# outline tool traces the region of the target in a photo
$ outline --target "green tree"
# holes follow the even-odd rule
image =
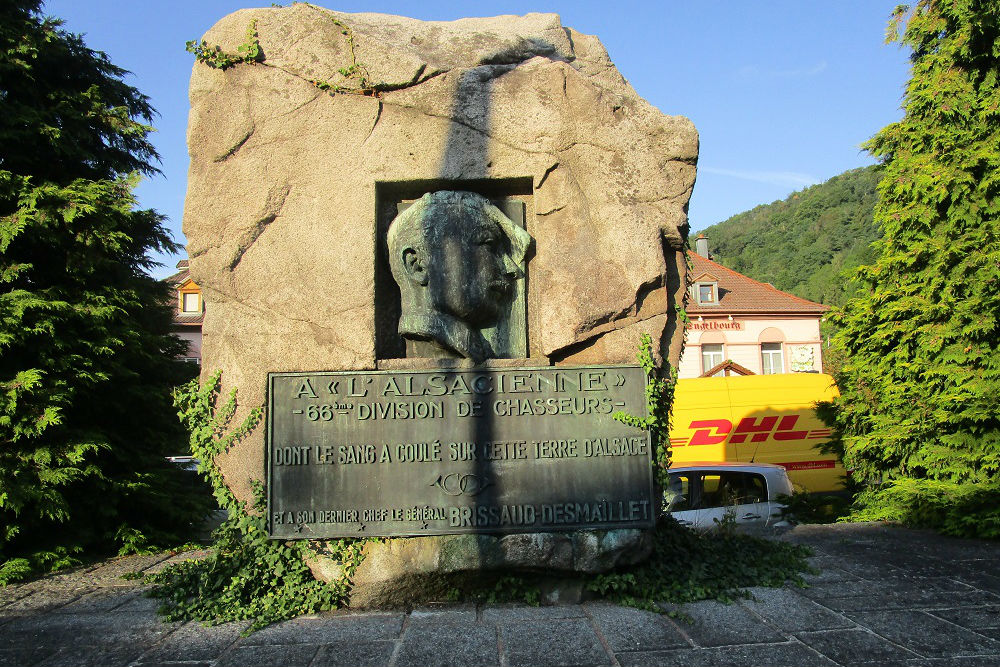
[[[898,7],[887,36],[911,48],[911,77],[905,90],[905,118],[881,130],[865,147],[885,165],[874,215],[885,237],[876,244],[877,260],[857,273],[858,293],[836,318],[841,328],[834,341],[847,355],[839,380],[842,396],[834,406],[848,467],[871,486],[859,497],[860,518],[885,518],[932,526],[954,534],[1000,537],[1000,302],[1000,92],[1000,5],[991,0],[922,0],[913,7]]]
[[[167,288],[147,275],[149,251],[174,249],[159,213],[137,209],[132,190],[141,174],[153,174],[156,155],[147,138],[153,111],[146,97],[122,80],[126,72],[41,13],[39,0],[9,0],[0,6],[0,455],[0,583],[38,565],[59,565],[83,550],[135,545],[146,538],[169,539],[205,507],[179,488],[183,478],[162,459],[186,441],[171,404],[170,387],[186,378],[181,363],[173,360],[181,343],[169,334],[171,319]]]
[[[870,246],[880,235],[878,226],[872,221],[879,173],[877,167],[865,167],[848,171],[819,184],[794,193],[785,199],[741,213],[704,230],[710,240],[713,259],[723,265],[801,297],[832,306],[842,306],[854,292],[846,274],[859,266],[871,263],[875,256]]]

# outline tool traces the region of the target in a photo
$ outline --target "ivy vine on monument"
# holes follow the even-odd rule
[[[669,432],[672,406],[677,379],[677,370],[669,367],[664,377],[652,354],[652,340],[650,334],[642,333],[637,358],[647,378],[645,393],[647,405],[647,415],[641,418],[618,410],[611,416],[616,420],[627,425],[650,431],[653,456],[653,479],[660,488],[666,488],[668,483],[667,472],[670,466],[670,444]],[[686,314],[681,315],[686,318]]]
[[[244,635],[275,622],[300,615],[344,606],[349,598],[351,575],[360,562],[365,539],[326,540],[327,555],[341,563],[343,578],[331,583],[316,580],[306,562],[314,553],[309,541],[269,540],[266,523],[266,500],[263,482],[253,481],[253,502],[243,503],[230,490],[214,461],[258,426],[264,417],[261,407],[251,411],[240,425],[230,428],[237,406],[236,389],[232,390],[223,404],[218,405],[222,373],[214,373],[202,387],[195,379],[175,392],[175,402],[181,419],[190,434],[191,452],[200,460],[198,471],[208,479],[221,508],[227,511],[228,517],[215,532],[212,553],[204,559],[187,561],[173,565],[146,580],[156,586],[150,594],[165,601],[161,610],[167,620],[196,620],[211,624],[242,620],[252,620]]]

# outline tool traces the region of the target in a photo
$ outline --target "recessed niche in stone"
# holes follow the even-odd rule
[[[376,357],[382,359],[452,356],[477,356],[445,349],[433,340],[415,340],[412,334],[405,338],[399,334],[400,318],[403,312],[401,292],[392,271],[389,256],[388,232],[393,220],[428,193],[438,193],[424,202],[446,198],[476,202],[480,198],[445,194],[467,192],[481,195],[500,211],[503,220],[486,220],[485,224],[496,232],[511,225],[530,233],[527,219],[532,198],[531,179],[473,180],[430,180],[384,183],[376,184],[377,227],[376,231],[375,312]],[[517,274],[497,302],[502,302],[501,313],[477,330],[485,341],[490,358],[525,358],[529,356],[527,305],[528,264],[534,250],[529,242],[520,249],[528,249],[522,258],[518,253],[508,254],[505,261],[510,271],[507,277]],[[505,243],[506,252],[529,238],[518,230],[505,239],[503,233],[493,234],[495,242]],[[472,226],[480,224],[473,217],[461,223]],[[516,255],[520,260],[514,270],[510,259]],[[402,261],[397,257],[397,272],[401,272]],[[439,270],[441,266],[429,266],[428,270]],[[474,252],[476,248],[465,248],[464,252]],[[484,271],[483,279],[488,279],[488,271]],[[467,276],[477,276],[474,269]],[[498,211],[492,210],[491,216],[497,216]]]

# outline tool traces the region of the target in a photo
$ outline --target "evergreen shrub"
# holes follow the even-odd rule
[[[183,344],[170,334],[171,312],[168,288],[148,275],[151,252],[175,249],[157,212],[138,209],[133,190],[140,176],[153,174],[156,155],[147,137],[153,112],[146,97],[123,81],[126,72],[61,28],[58,20],[42,17],[39,0],[9,0],[0,5],[0,287],[0,584],[33,572],[72,564],[84,553],[126,552],[182,540],[186,531],[209,510],[210,496],[191,493],[185,474],[164,461],[166,455],[183,453],[184,436],[172,410],[170,388],[190,377],[190,370],[174,359]]]
[[[903,119],[884,128],[865,147],[883,163],[874,218],[885,236],[875,244],[876,260],[856,273],[857,294],[835,318],[840,330],[834,341],[846,359],[837,379],[842,394],[833,407],[846,465],[867,488],[858,498],[857,518],[887,518],[967,536],[1000,537],[997,512],[1000,484],[1000,210],[1000,4],[983,0],[922,0],[913,7],[899,6],[889,27],[888,38],[911,48],[911,77],[906,87]]]

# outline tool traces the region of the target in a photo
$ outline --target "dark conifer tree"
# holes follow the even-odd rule
[[[186,443],[171,402],[170,388],[184,378],[182,363],[173,361],[181,343],[169,334],[171,319],[167,287],[148,276],[150,251],[175,248],[157,212],[137,209],[133,189],[140,175],[155,174],[155,152],[147,137],[153,112],[147,98],[123,80],[126,72],[61,28],[59,21],[42,17],[39,0],[8,0],[0,5],[0,583],[28,567],[63,560],[78,551],[135,545],[145,539],[170,539],[205,507],[179,488],[179,474],[163,460]]]

